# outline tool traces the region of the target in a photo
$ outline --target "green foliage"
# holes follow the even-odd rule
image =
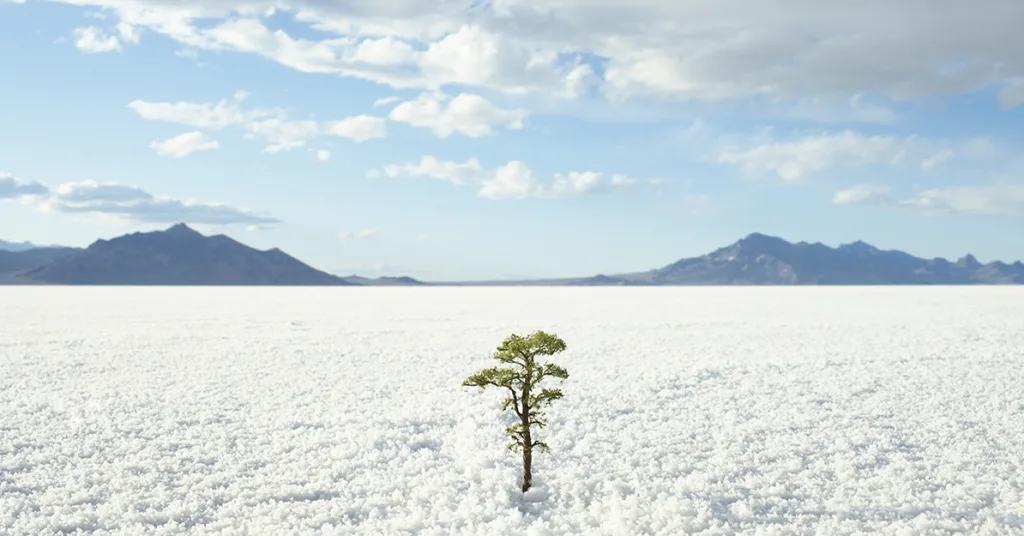
[[[566,349],[566,343],[556,336],[542,331],[537,331],[525,337],[513,334],[504,340],[492,357],[501,363],[509,366],[487,368],[471,376],[463,382],[464,386],[485,388],[491,386],[507,389],[509,394],[503,401],[503,412],[511,408],[519,419],[518,423],[505,429],[510,441],[508,449],[531,451],[534,446],[544,450],[548,448],[544,442],[531,439],[530,427],[535,425],[541,429],[548,423],[543,409],[552,402],[563,397],[561,389],[541,388],[540,383],[546,378],[568,379],[568,373],[563,367],[550,363],[537,363],[536,356],[553,355]]]

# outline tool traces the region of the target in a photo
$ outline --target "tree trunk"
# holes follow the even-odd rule
[[[530,422],[530,409],[528,405],[524,404],[522,415],[523,439],[524,439],[523,450],[522,492],[525,492],[529,490],[532,484],[532,440]]]

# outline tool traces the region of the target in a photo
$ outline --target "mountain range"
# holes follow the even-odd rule
[[[98,240],[85,249],[67,248],[32,249],[21,252],[0,252],[0,277],[5,283],[26,284],[99,285],[226,285],[337,286],[354,284],[339,277],[314,269],[276,248],[265,251],[256,250],[223,235],[205,236],[182,223],[163,231],[130,234],[109,240]]]
[[[14,251],[0,250],[0,284],[114,285],[393,286],[427,285],[409,277],[366,278],[357,276],[340,277],[310,267],[278,249],[259,251],[223,235],[205,236],[182,223],[163,231],[130,234],[109,240],[98,240],[85,249],[53,247]],[[969,254],[953,262],[941,258],[922,259],[900,251],[882,250],[860,241],[833,248],[819,243],[791,243],[777,237],[754,233],[735,243],[699,257],[682,259],[660,268],[642,272],[573,278],[508,281],[432,283],[436,285],[471,286],[492,285],[637,286],[702,285],[931,285],[1024,284],[1024,263],[981,262]]]
[[[955,285],[978,284],[1024,284],[1024,265],[1020,261],[1011,264],[996,261],[983,265],[973,256],[968,254],[955,262],[940,258],[922,259],[900,251],[879,249],[861,241],[846,244],[833,248],[820,243],[790,243],[780,238],[754,233],[732,244],[700,257],[683,259],[658,269],[638,273],[607,276],[602,275],[570,281],[569,284],[586,285]]]

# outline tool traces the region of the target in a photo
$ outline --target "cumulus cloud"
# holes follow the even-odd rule
[[[530,197],[541,198],[557,198],[572,197],[601,191],[616,187],[626,186],[636,183],[637,179],[621,175],[609,175],[604,173],[589,171],[581,172],[555,173],[550,181],[541,181],[523,162],[513,161],[495,171],[482,182],[478,194],[481,197],[496,199],[508,198],[519,199]]]
[[[979,186],[954,186],[921,190],[903,198],[895,197],[889,194],[890,189],[886,186],[865,184],[836,193],[832,202],[842,205],[871,205],[889,208],[915,211],[932,214],[969,214],[1015,216],[1024,216],[1024,183],[999,183]]]
[[[416,59],[417,53],[413,47],[403,41],[390,37],[376,39],[372,38],[363,40],[355,46],[348,58],[352,62],[372,65],[391,66],[398,66],[408,64]]]
[[[384,175],[392,178],[401,176],[410,177],[427,177],[449,181],[454,184],[459,185],[478,177],[485,171],[477,159],[471,158],[463,163],[439,160],[435,157],[427,155],[422,157],[418,164],[388,165],[383,168]]]
[[[343,241],[347,241],[351,239],[364,240],[375,236],[378,234],[378,230],[373,228],[367,228],[354,231],[339,233],[339,238]]]
[[[77,49],[85,53],[93,54],[97,53],[118,52],[122,50],[122,46],[120,40],[115,36],[109,35],[103,30],[93,26],[78,28],[74,30],[75,45]]]
[[[441,138],[446,138],[454,133],[475,138],[491,135],[496,127],[503,127],[509,129],[521,129],[528,114],[526,110],[507,110],[497,107],[485,98],[478,95],[462,93],[450,100],[444,95],[425,93],[414,100],[404,102],[395,107],[390,113],[389,118],[394,121],[407,123],[417,127],[430,129]]]
[[[524,163],[520,161],[512,161],[491,173],[489,177],[483,180],[478,192],[479,197],[492,198],[523,198],[535,195],[539,192],[538,180],[530,168]]]
[[[0,200],[5,199],[19,199],[34,196],[42,196],[49,193],[49,188],[42,184],[35,182],[30,182],[24,181],[12,174],[0,171]]]
[[[628,2],[509,0],[473,4],[442,0],[346,1],[298,0],[284,4],[238,0],[59,0],[63,2],[109,9],[123,23],[162,34],[189,48],[255,54],[300,71],[355,77],[399,88],[435,89],[449,85],[483,87],[511,93],[540,92],[575,96],[597,86],[613,100],[641,96],[717,101],[762,96],[773,98],[843,97],[865,93],[904,101],[1009,85],[1002,98],[1004,108],[1019,105],[1024,65],[1019,59],[1019,22],[1024,15],[1020,0],[988,0],[983,9],[958,0],[906,0],[902,2],[789,0],[690,2],[643,0]],[[324,37],[303,39],[268,27],[263,17],[287,14]]]
[[[321,162],[326,162],[330,161],[331,157],[331,153],[329,150],[325,150],[321,149],[316,152],[317,159]]]
[[[160,141],[151,142],[151,146],[158,154],[178,158],[186,156],[194,152],[201,151],[206,151],[220,149],[219,141],[207,139],[201,131],[193,131]]]
[[[296,121],[277,119],[269,119],[246,124],[246,129],[250,132],[249,137],[259,137],[265,139],[269,144],[263,151],[272,153],[287,151],[304,146],[310,141],[323,136],[330,136],[347,138],[357,142],[363,142],[371,139],[387,137],[386,123],[383,118],[362,115],[336,121],[320,122],[312,120]]]
[[[304,146],[309,141],[322,135],[322,129],[320,123],[311,120],[301,121],[292,121],[277,119],[268,119],[247,124],[246,128],[249,132],[246,137],[251,138],[260,137],[265,139],[269,144],[263,151],[273,153],[287,151]]]
[[[477,196],[495,199],[507,198],[518,199],[530,197],[543,198],[570,197],[635,184],[639,180],[620,174],[610,174],[592,171],[556,173],[548,180],[541,179],[523,162],[514,160],[496,169],[486,170],[474,157],[463,163],[439,160],[432,156],[424,156],[418,163],[385,166],[382,171],[371,172],[369,176],[406,177],[427,177],[445,180],[457,185],[472,183],[477,187]]]
[[[511,93],[518,94],[541,90],[573,97],[585,89],[593,74],[592,68],[588,65],[573,65],[560,62],[557,49],[539,46],[535,43],[504,32],[491,30],[472,24],[462,24],[458,29],[431,43],[419,58],[420,74],[435,85],[463,85],[487,87]]]
[[[174,102],[150,102],[137,100],[130,103],[129,107],[144,119],[190,126],[210,130],[219,130],[234,126],[240,126],[247,130],[247,138],[261,138],[268,142],[265,151],[272,153],[286,151],[305,146],[308,142],[323,136],[342,137],[358,142],[387,137],[386,122],[385,118],[362,115],[332,121],[292,120],[281,110],[257,108],[244,108],[241,103],[249,96],[245,91],[238,91],[231,100],[224,99],[216,103]]]
[[[330,121],[323,125],[325,134],[332,136],[347,138],[359,142],[386,137],[387,132],[386,127],[386,123],[383,118],[365,115],[360,115],[336,121]]]
[[[259,109],[242,109],[241,104],[248,94],[240,91],[236,93],[232,100],[223,99],[216,103],[168,102],[150,102],[139,100],[132,101],[128,106],[142,118],[148,120],[184,125],[203,129],[218,130],[271,116],[279,116],[283,113],[275,110]]]

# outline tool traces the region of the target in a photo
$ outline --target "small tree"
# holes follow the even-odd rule
[[[521,450],[523,458],[522,491],[528,491],[532,484],[532,459],[534,446],[548,451],[547,443],[533,439],[531,427],[543,428],[546,424],[545,413],[541,410],[551,402],[562,398],[563,394],[560,389],[540,388],[541,381],[548,377],[567,379],[569,374],[563,367],[549,363],[539,363],[534,359],[540,355],[553,355],[566,349],[566,343],[553,334],[537,331],[525,338],[514,334],[505,339],[494,354],[493,358],[511,367],[497,367],[485,369],[469,377],[461,385],[484,388],[490,386],[506,388],[510,394],[503,402],[503,412],[512,407],[519,422],[505,430],[511,441],[507,446],[512,451]]]

